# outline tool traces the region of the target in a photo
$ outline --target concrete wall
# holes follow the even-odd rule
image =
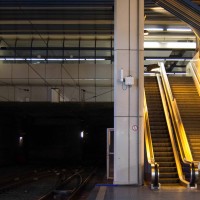
[[[113,101],[113,64],[62,64],[64,65],[58,64],[0,64],[0,101],[18,101],[22,102],[27,101],[37,102],[36,101],[44,102],[52,100],[52,88],[58,88],[59,90],[60,101],[104,101],[106,102]]]

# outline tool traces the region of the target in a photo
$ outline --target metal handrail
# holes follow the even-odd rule
[[[147,154],[147,158],[148,162],[151,167],[151,189],[158,189],[160,188],[159,179],[159,164],[155,162],[153,147],[151,135],[149,122],[148,111],[146,100],[145,90],[144,92],[144,129],[145,141]]]
[[[190,172],[191,174],[189,187],[197,187],[196,183],[198,179],[198,167],[199,163],[198,161],[194,161],[193,159],[189,145],[184,127],[182,121],[179,110],[177,104],[176,100],[173,96],[169,82],[167,76],[164,65],[163,63],[159,63],[161,75],[163,82],[165,92],[169,106],[173,124],[176,136],[177,142],[180,152],[181,158],[183,163],[191,165],[190,166]]]
[[[189,65],[189,69],[192,75],[192,77],[194,81],[195,85],[199,95],[200,97],[200,76],[195,65],[194,67],[190,62]]]
[[[165,116],[168,129],[173,151],[176,164],[177,168],[178,175],[180,180],[184,185],[189,186],[189,182],[185,180],[185,178],[183,174],[182,168],[179,156],[176,145],[176,143],[173,132],[173,128],[171,123],[170,116],[168,109],[166,97],[165,96],[163,87],[161,81],[160,75],[156,74],[158,84],[162,102]]]

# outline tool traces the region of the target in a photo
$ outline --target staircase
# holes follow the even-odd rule
[[[174,156],[170,139],[167,126],[161,99],[158,85],[156,77],[145,77],[144,79],[144,83],[147,103],[149,119],[151,134],[153,146],[155,160],[159,165],[160,175],[159,182],[163,185],[170,185],[179,183],[179,180]]]
[[[181,117],[185,130],[191,150],[193,157],[193,159],[197,161],[200,160],[200,98],[197,91],[194,83],[192,77],[168,77],[171,86],[172,92],[177,101],[177,102]]]

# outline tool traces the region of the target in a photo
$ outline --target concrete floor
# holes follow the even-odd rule
[[[109,185],[111,186],[96,186],[92,192],[89,196],[88,200],[156,200],[199,200],[200,198],[200,189],[189,189],[182,187],[163,187],[159,190],[152,190],[147,186],[136,187],[132,186],[113,186]]]

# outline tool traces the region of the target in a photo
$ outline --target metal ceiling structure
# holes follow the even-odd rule
[[[46,45],[46,49],[49,50],[48,41],[53,40],[88,39],[86,40],[102,39],[113,40],[114,28],[114,0],[35,0],[1,0],[0,5],[0,29],[1,49],[10,48],[14,47],[9,45],[10,40],[16,41],[23,40],[31,41],[36,40],[42,40]],[[186,28],[187,24],[175,16],[164,9],[158,6],[161,1],[151,0],[145,0],[145,29],[158,28],[157,31],[149,31],[149,35],[145,37],[145,41],[155,41],[166,42],[170,41],[183,42],[195,42],[195,35],[191,32],[168,32],[166,28],[171,28],[175,27],[182,28]],[[161,48],[146,49],[145,58],[178,58],[182,57],[186,59],[192,58],[195,54],[195,50],[179,49]],[[166,65],[171,70],[178,65],[184,67],[187,62],[171,62],[167,61]],[[200,3],[200,1],[192,1],[184,0],[184,2],[188,2],[193,5],[198,10]],[[23,44],[26,51],[28,47],[32,48],[32,45]],[[144,64],[154,64],[155,62],[147,62]],[[16,45],[13,50],[11,51],[16,51]],[[158,30],[162,27],[162,31]]]

